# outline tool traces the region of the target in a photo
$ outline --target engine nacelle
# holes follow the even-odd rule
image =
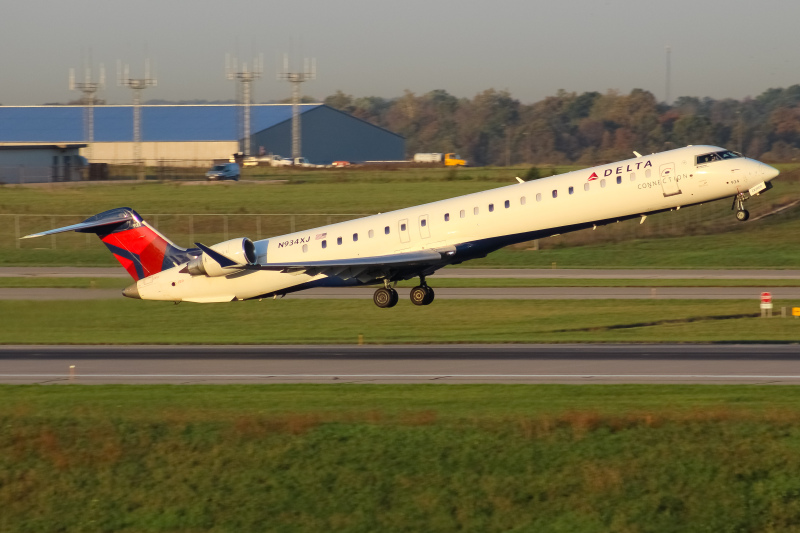
[[[254,265],[257,259],[254,243],[250,239],[244,238],[236,238],[209,247],[239,265]],[[195,276],[200,275],[206,275],[212,277],[222,276],[232,273],[234,270],[230,268],[223,268],[216,260],[204,253],[188,262],[187,269],[188,273]]]

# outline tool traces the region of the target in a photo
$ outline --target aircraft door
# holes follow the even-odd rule
[[[677,174],[675,170],[675,163],[668,163],[660,166],[660,180],[662,187],[664,197],[667,197],[682,194],[677,179]]]
[[[400,239],[401,243],[408,243],[410,240],[410,235],[408,225],[408,219],[403,219],[398,222],[398,227]]]
[[[429,226],[428,215],[421,215],[419,218],[419,229],[421,238],[425,239],[430,237],[430,230]]]

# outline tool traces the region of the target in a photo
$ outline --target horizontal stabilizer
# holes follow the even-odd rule
[[[122,209],[113,210],[113,216],[103,216],[105,213],[90,218],[80,223],[24,236],[20,239],[26,239],[73,231],[88,233],[99,233],[110,232],[114,226],[136,219],[132,212],[124,208]]]

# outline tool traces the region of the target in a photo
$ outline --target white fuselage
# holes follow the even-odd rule
[[[461,247],[451,262],[470,259],[467,243],[474,245],[477,257],[505,245],[576,229],[589,225],[735,196],[762,182],[767,182],[778,174],[774,168],[754,160],[741,157],[697,165],[695,156],[724,149],[710,146],[692,146],[481,192],[270,238],[255,242],[259,263],[282,263],[380,256],[427,249]],[[322,283],[327,276],[269,271],[241,271],[218,277],[196,276],[181,272],[183,264],[141,280],[136,284],[142,299],[207,302],[245,299],[288,292],[304,284]]]

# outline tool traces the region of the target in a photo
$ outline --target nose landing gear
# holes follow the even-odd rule
[[[731,210],[736,209],[736,219],[741,222],[747,221],[750,215],[748,211],[744,207],[745,198],[743,193],[738,193],[734,198]]]

